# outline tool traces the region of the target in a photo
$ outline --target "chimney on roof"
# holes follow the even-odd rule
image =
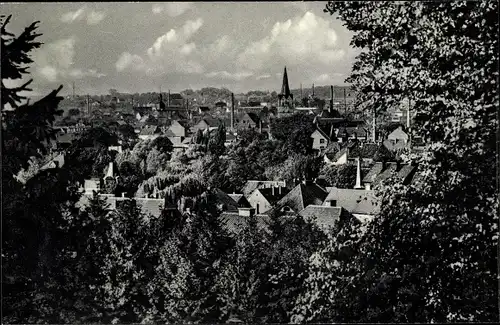
[[[356,189],[362,189],[361,180],[361,165],[359,156],[357,159],[357,168],[356,183],[354,187]]]
[[[275,189],[274,185],[271,187],[272,191],[272,196],[276,195],[275,194]]]
[[[279,184],[278,189],[279,192],[278,192],[280,196],[282,194],[281,190],[282,186],[280,185]]]
[[[125,198],[126,194],[126,192],[122,192],[122,193],[121,197],[124,198]]]

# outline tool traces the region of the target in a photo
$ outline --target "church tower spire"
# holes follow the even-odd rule
[[[289,85],[287,73],[286,66],[284,68],[283,81],[281,91],[279,95],[278,96],[280,102],[280,106],[283,105],[282,100],[283,99],[287,100],[285,99],[291,98],[293,101],[293,95],[290,90]]]

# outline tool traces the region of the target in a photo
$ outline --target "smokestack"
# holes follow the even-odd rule
[[[72,85],[73,93],[73,100],[75,97],[75,84],[73,81]]]
[[[373,110],[373,124],[372,135],[373,143],[376,143],[376,112],[374,107]]]
[[[300,82],[300,100],[302,100],[303,96],[302,84]]]
[[[259,133],[262,133],[262,120],[259,120]]]
[[[313,98],[315,94],[314,91],[314,82],[312,85],[312,96]]]
[[[346,88],[344,88],[344,103],[345,113],[347,116],[347,107],[346,92]]]
[[[168,107],[170,107],[170,90],[168,90],[167,106]]]
[[[334,94],[334,88],[332,84],[330,87],[331,96],[330,101],[330,107],[329,111],[332,115],[333,114],[333,110]]]
[[[234,131],[234,105],[235,107],[234,98],[234,93],[231,93],[231,130]]]
[[[361,181],[361,172],[360,159],[358,156],[357,161],[357,168],[356,183],[354,188],[356,189],[360,189],[362,188]]]

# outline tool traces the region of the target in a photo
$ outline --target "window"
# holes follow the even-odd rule
[[[325,139],[321,138],[320,141],[321,144],[325,143]]]
[[[290,209],[287,205],[285,208],[284,206],[282,210],[285,212],[290,212],[291,211],[291,207]]]

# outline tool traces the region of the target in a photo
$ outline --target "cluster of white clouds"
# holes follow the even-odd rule
[[[329,65],[341,59],[346,55],[345,51],[338,46],[338,39],[336,31],[330,27],[330,21],[317,16],[310,12],[306,12],[304,16],[282,22],[276,22],[267,36],[248,45],[244,50],[237,58],[239,65],[258,70],[265,68],[277,60],[281,59],[292,64],[318,63],[322,65]]]
[[[192,2],[167,2],[169,3],[153,4],[152,9],[152,13],[157,14],[166,13],[167,15],[171,17],[175,17],[179,16],[183,14],[194,7]]]
[[[94,69],[88,69],[86,70],[74,67],[75,47],[76,39],[74,36],[66,39],[62,39],[51,43],[46,44],[43,48],[35,53],[36,70],[38,74],[50,82],[54,82],[69,78],[74,79],[81,79],[87,77],[100,78],[106,75]]]
[[[68,12],[62,15],[61,21],[65,23],[72,23],[76,21],[80,21],[86,19],[87,25],[94,25],[98,24],[106,17],[106,13],[101,11],[90,10],[90,12],[86,6],[84,6],[75,11]]]
[[[164,73],[186,73],[203,74],[207,77],[239,81],[251,77],[260,80],[270,78],[266,70],[280,59],[290,65],[299,65],[310,63],[321,66],[329,66],[344,58],[346,52],[339,45],[336,31],[330,26],[330,20],[324,19],[308,11],[302,16],[282,22],[276,22],[264,38],[251,42],[247,45],[237,44],[227,35],[222,35],[212,43],[200,46],[191,39],[203,26],[205,22],[201,18],[186,21],[183,26],[170,30],[157,38],[150,48],[146,50],[144,54],[134,54],[127,52],[121,54],[115,65],[118,72],[127,71],[141,71],[149,75],[160,75]],[[172,15],[179,15],[191,7],[182,3],[168,3],[163,5],[153,5],[153,12],[159,13],[164,11]],[[316,81],[329,81],[332,76],[325,73],[318,77]],[[227,69],[217,69],[206,71],[207,66],[218,67],[223,66]],[[228,63],[234,63],[234,72],[227,71]]]

